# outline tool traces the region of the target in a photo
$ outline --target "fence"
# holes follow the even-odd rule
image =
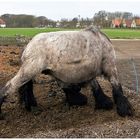
[[[119,79],[122,84],[123,85],[128,88],[132,90],[135,90],[137,94],[140,92],[140,88],[139,84],[140,78],[140,58],[131,58],[129,59],[125,59],[117,60],[117,66],[119,74]]]

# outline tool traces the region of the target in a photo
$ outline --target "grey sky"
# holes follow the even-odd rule
[[[121,11],[126,11],[131,12],[136,15],[140,15],[140,0],[64,0],[66,1],[62,0],[0,0],[0,15],[7,13],[14,14],[31,14],[37,16],[45,16],[50,19],[58,20],[62,18],[66,18],[70,19],[79,15],[82,17],[87,17],[92,18],[94,14],[100,10],[105,10],[110,12]]]

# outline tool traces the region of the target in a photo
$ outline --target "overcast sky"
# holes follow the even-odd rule
[[[97,12],[100,10],[105,10],[109,12],[122,11],[126,11],[131,12],[136,15],[140,15],[140,0],[64,0],[66,1],[62,0],[0,0],[0,15],[7,13],[14,14],[29,14],[37,16],[45,16],[50,19],[57,20],[61,20],[59,19],[64,18],[73,19],[71,18],[76,17],[79,15],[82,17],[86,18],[87,17],[92,18],[96,12]]]

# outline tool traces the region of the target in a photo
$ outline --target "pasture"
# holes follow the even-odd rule
[[[82,89],[82,92],[86,94],[88,98],[88,105],[81,107],[76,107],[76,106],[69,108],[65,103],[65,96],[62,90],[58,86],[56,82],[52,77],[40,74],[35,79],[34,83],[34,87],[35,97],[37,98],[38,104],[42,111],[42,113],[37,116],[25,110],[21,105],[20,107],[17,93],[12,94],[14,95],[9,95],[7,102],[3,105],[2,109],[6,116],[4,120],[0,120],[0,137],[3,138],[7,137],[22,138],[77,138],[135,138],[140,137],[140,98],[140,94],[136,94],[135,89],[136,84],[135,81],[135,75],[134,75],[132,62],[130,60],[131,57],[134,58],[135,63],[137,72],[140,73],[139,66],[140,58],[140,40],[132,40],[130,38],[136,39],[140,39],[140,30],[135,30],[127,29],[123,30],[119,29],[103,29],[103,32],[107,34],[111,38],[119,38],[124,39],[126,38],[131,40],[111,40],[116,51],[117,59],[117,66],[119,73],[119,78],[123,86],[124,93],[133,106],[135,110],[135,114],[133,118],[129,117],[123,118],[117,115],[115,108],[109,111],[101,110],[94,110],[95,102],[93,97],[88,86]],[[23,48],[12,45],[5,46],[0,45],[0,87],[2,87],[7,81],[13,77],[18,70],[20,66],[20,56]],[[51,28],[47,29],[31,28],[7,28],[3,29],[0,29],[0,36],[13,37],[17,34],[24,35],[30,38],[36,34],[42,32],[47,32],[63,30],[67,30],[68,29]],[[98,78],[98,80],[105,93],[106,94],[111,97],[112,91],[110,84],[102,78]],[[138,78],[140,79],[140,74]]]
[[[46,32],[51,32],[65,30],[67,29],[53,28],[0,28],[0,36],[5,36],[12,37],[16,35],[23,35],[27,37],[32,37],[39,33]]]
[[[18,34],[19,35],[23,35],[27,37],[32,37],[39,33],[44,32],[52,32],[56,31],[71,30],[79,30],[77,29],[71,29],[55,28],[0,28],[0,36],[4,36],[13,37]],[[115,39],[140,39],[140,30],[132,29],[102,29],[103,32],[107,34],[110,38]]]
[[[136,29],[103,29],[102,31],[107,34],[110,38],[115,39],[140,39],[140,30]]]

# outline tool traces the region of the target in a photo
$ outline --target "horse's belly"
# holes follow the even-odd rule
[[[95,64],[91,63],[79,63],[75,64],[62,64],[53,71],[53,75],[58,79],[64,82],[69,83],[79,83],[87,81],[92,79],[95,78],[98,72],[97,73],[97,68]]]

